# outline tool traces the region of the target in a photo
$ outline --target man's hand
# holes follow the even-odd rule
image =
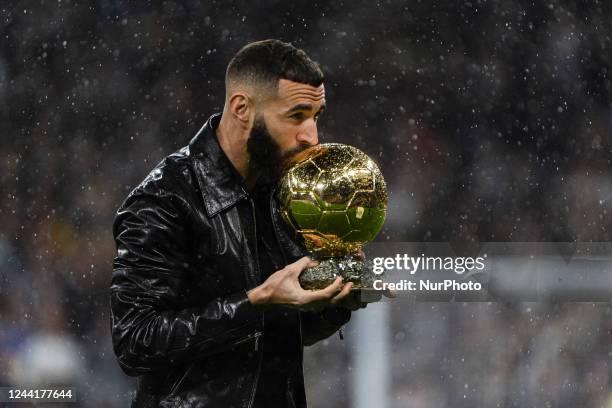
[[[369,289],[367,290],[355,289],[345,298],[342,301],[339,305],[347,308],[353,311],[366,307],[368,303],[372,303],[380,301],[383,296],[390,299],[398,297],[396,291],[386,289],[383,291],[378,291]],[[357,259],[361,261],[365,261],[366,257],[363,250],[361,248],[352,255]]]
[[[300,286],[298,278],[300,274],[305,268],[318,265],[308,257],[303,257],[297,261],[274,273],[270,276],[260,285],[247,292],[249,300],[253,305],[262,305],[279,304],[304,309],[323,307],[327,305],[335,305],[349,295],[353,283],[342,284],[342,278],[338,277],[333,283],[323,289],[311,291],[305,290]]]

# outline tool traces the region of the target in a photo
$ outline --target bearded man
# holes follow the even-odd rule
[[[289,237],[278,217],[272,188],[279,177],[280,166],[286,157],[318,143],[317,121],[325,106],[325,92],[321,68],[301,50],[276,39],[250,43],[237,53],[227,66],[225,105],[222,113],[211,116],[187,146],[164,158],[128,196],[118,210],[113,229],[117,249],[111,285],[111,325],[114,350],[121,367],[126,374],[139,377],[132,407],[306,407],[302,364],[303,348],[331,335],[350,319],[350,311],[365,306],[350,294],[351,283],[344,284],[340,278],[323,290],[309,291],[300,288],[298,277],[303,268],[316,265]]]

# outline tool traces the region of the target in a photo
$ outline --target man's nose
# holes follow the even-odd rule
[[[307,144],[313,146],[318,144],[318,130],[316,124],[313,119],[312,124],[309,124],[301,129],[300,130],[297,136],[297,141],[300,143]]]

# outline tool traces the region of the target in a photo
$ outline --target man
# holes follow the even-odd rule
[[[340,278],[323,290],[307,291],[300,287],[298,277],[303,268],[315,265],[291,240],[277,217],[272,187],[279,176],[280,165],[285,158],[318,142],[317,120],[326,105],[322,71],[303,51],[275,39],[248,44],[230,61],[226,73],[226,98],[222,114],[212,116],[188,145],[163,160],[127,198],[118,211],[113,230],[117,248],[111,287],[111,325],[114,350],[125,374],[139,377],[133,407],[306,407],[302,367],[303,347],[330,336],[350,319],[350,310],[365,306],[349,295],[352,283],[343,284]]]

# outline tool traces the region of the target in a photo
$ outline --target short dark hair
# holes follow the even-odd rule
[[[232,58],[228,65],[225,78],[226,84],[226,89],[230,89],[230,82],[248,81],[254,84],[263,85],[267,88],[276,90],[279,79],[284,79],[317,87],[323,83],[324,76],[319,64],[309,58],[303,50],[295,47],[291,44],[274,39],[268,39],[247,44]]]

